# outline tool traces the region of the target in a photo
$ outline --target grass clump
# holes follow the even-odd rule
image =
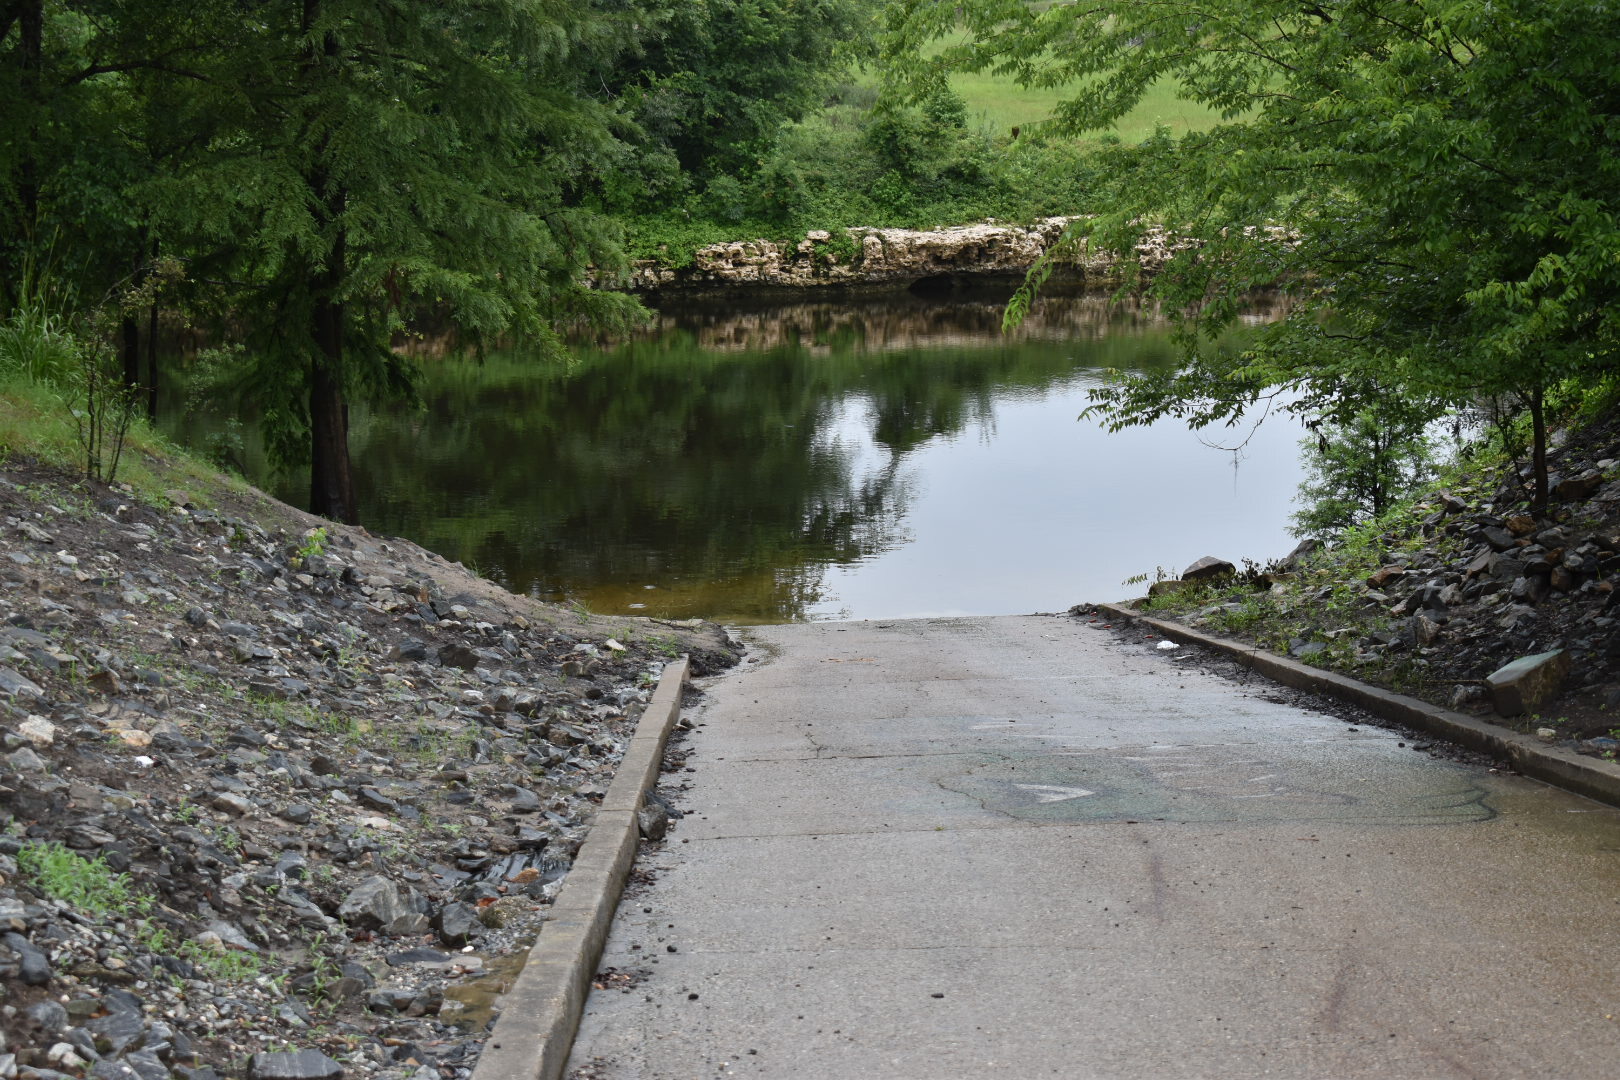
[[[87,858],[56,842],[31,844],[20,849],[17,858],[20,874],[41,893],[68,905],[81,914],[115,919],[133,915],[131,938],[152,953],[177,955],[219,979],[240,982],[259,976],[263,963],[259,956],[237,949],[212,948],[197,941],[176,941],[169,929],[148,916],[155,904],[154,897],[135,888],[129,874],[114,872],[101,857]],[[232,835],[218,837],[224,846],[237,847]]]
[[[128,875],[114,872],[102,858],[87,859],[57,842],[23,846],[17,857],[20,873],[42,893],[85,913],[105,915],[127,911],[137,898]]]

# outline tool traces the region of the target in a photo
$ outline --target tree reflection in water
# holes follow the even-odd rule
[[[355,417],[353,438],[364,519],[374,530],[407,536],[514,588],[550,600],[578,599],[594,611],[761,622],[801,620],[823,597],[826,568],[872,558],[907,542],[906,513],[917,488],[906,461],[920,446],[990,420],[997,400],[1046,392],[1082,373],[1168,364],[1172,355],[1167,326],[1152,311],[1120,310],[1095,297],[1047,299],[1014,335],[1001,335],[999,300],[901,298],[724,308],[687,301],[667,303],[655,330],[632,340],[577,348],[578,361],[565,367],[508,351],[477,362],[453,358],[426,360],[422,410],[401,408]]]

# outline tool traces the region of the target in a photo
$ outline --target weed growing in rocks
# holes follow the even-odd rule
[[[113,872],[102,858],[86,859],[57,842],[26,845],[17,854],[17,866],[27,880],[42,893],[91,914],[104,915],[121,911],[132,902],[130,876]]]

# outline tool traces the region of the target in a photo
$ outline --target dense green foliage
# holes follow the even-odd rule
[[[774,147],[779,128],[822,106],[835,77],[865,35],[866,5],[858,0],[643,0],[639,13],[651,29],[632,55],[603,73],[602,84],[641,130],[608,179],[610,205],[639,212],[754,172]]]
[[[1244,293],[1263,287],[1286,289],[1296,301],[1290,318],[1264,332],[1239,363],[1216,360],[1188,333],[1186,363],[1177,370],[1122,381],[1098,394],[1097,408],[1116,424],[1142,423],[1167,413],[1202,423],[1230,422],[1282,390],[1292,410],[1347,424],[1369,404],[1393,393],[1432,415],[1458,402],[1494,395],[1519,401],[1534,417],[1538,502],[1546,498],[1544,402],[1561,382],[1613,379],[1620,331],[1620,174],[1613,144],[1620,117],[1620,75],[1610,46],[1620,32],[1620,10],[1596,0],[1351,0],[1326,6],[1254,0],[1109,0],[1087,5],[1031,5],[1018,0],[906,0],[892,8],[890,54],[901,59],[913,93],[926,99],[954,69],[994,70],[1035,86],[1075,86],[1057,121],[1068,132],[1106,129],[1155,84],[1174,78],[1188,97],[1220,111],[1225,122],[1143,153],[1134,179],[1082,236],[1125,251],[1161,222],[1177,241],[1175,254],[1150,287],[1207,331],[1232,321]],[[922,44],[948,36],[951,42],[922,60]]]
[[[678,265],[702,244],[747,237],[798,240],[807,230],[858,227],[932,228],[992,218],[1017,222],[1070,214],[1109,203],[1116,178],[1130,175],[1137,149],[1111,137],[1092,141],[1048,137],[1034,131],[993,130],[972,118],[962,99],[946,87],[910,106],[881,97],[876,91],[848,81],[835,87],[825,107],[781,128],[773,146],[754,168],[712,179],[703,189],[636,215],[628,222],[631,255]]]
[[[855,0],[456,0],[271,0],[249,11],[224,0],[179,5],[141,0],[0,0],[0,276],[0,312],[57,317],[70,310],[81,354],[120,358],[123,380],[156,409],[159,329],[196,325],[222,347],[224,382],[261,423],[280,461],[310,463],[311,509],[343,519],[356,515],[347,448],[348,401],[408,397],[418,373],[392,346],[401,335],[458,326],[465,341],[526,340],[543,355],[560,355],[560,326],[622,328],[642,314],[633,298],[591,287],[592,276],[611,281],[623,261],[622,230],[611,215],[640,212],[657,199],[754,172],[782,125],[819,104],[868,6]]]

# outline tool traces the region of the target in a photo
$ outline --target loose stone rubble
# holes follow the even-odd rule
[[[409,543],[320,522],[256,495],[221,496],[228,508],[203,509],[176,492],[168,508],[142,504],[126,491],[76,488],[48,470],[13,458],[0,477],[0,1078],[324,1080],[341,1076],[452,1080],[470,1074],[496,997],[540,928],[664,663],[684,652],[699,672],[734,663],[738,647],[709,624],[580,617],[510,594]]]

